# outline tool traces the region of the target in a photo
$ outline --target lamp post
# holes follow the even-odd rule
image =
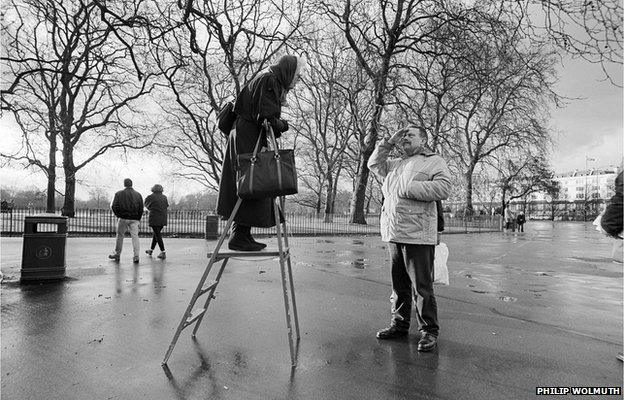
[[[587,187],[589,171],[588,170],[588,161],[595,161],[595,159],[590,157],[589,158],[586,154],[585,159],[585,180],[584,201],[584,221],[587,221],[587,206],[588,192]]]

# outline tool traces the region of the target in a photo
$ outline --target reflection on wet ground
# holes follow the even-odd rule
[[[524,234],[495,233],[442,236],[449,249],[450,286],[435,286],[440,314],[440,348],[432,353],[418,353],[416,325],[404,340],[386,342],[375,339],[374,333],[390,320],[390,271],[387,247],[378,237],[292,238],[292,248],[295,283],[302,335],[297,369],[290,368],[279,267],[276,260],[260,260],[249,263],[231,261],[208,316],[194,341],[185,330],[166,368],[159,364],[206,263],[205,255],[215,242],[169,239],[167,261],[142,258],[138,266],[127,257],[119,263],[104,261],[110,243],[103,245],[101,239],[69,239],[76,244],[68,248],[68,279],[51,284],[18,285],[21,242],[2,241],[2,271],[8,279],[2,285],[2,393],[8,398],[230,399],[403,398],[491,399],[532,397],[537,381],[553,383],[581,382],[595,386],[622,386],[621,366],[614,356],[622,348],[622,265],[610,262],[610,241],[580,224],[555,225],[530,221]]]

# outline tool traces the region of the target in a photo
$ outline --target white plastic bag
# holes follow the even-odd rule
[[[601,226],[601,220],[604,212],[603,212],[596,217],[592,224],[596,227],[596,230],[602,233],[605,233]]]
[[[441,243],[435,246],[434,271],[434,283],[446,285],[449,285],[449,277],[448,272],[447,263],[449,252],[448,248],[445,243]]]
[[[623,263],[624,255],[624,241],[621,239],[613,239],[612,256],[614,262],[616,262]],[[622,235],[621,233],[620,236]]]

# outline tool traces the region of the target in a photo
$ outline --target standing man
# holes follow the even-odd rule
[[[384,200],[380,221],[382,240],[388,242],[391,260],[392,289],[391,304],[392,318],[390,326],[377,332],[377,339],[392,339],[407,336],[410,325],[413,292],[418,295],[416,303],[417,318],[421,335],[418,345],[418,351],[431,351],[436,347],[439,329],[437,313],[437,306],[433,288],[435,246],[438,241],[438,219],[436,201],[447,199],[451,188],[450,174],[444,159],[427,148],[427,134],[424,128],[412,125],[395,133],[392,137],[383,139],[374,150],[368,163],[369,169],[384,180],[382,188]],[[395,145],[403,152],[403,157],[396,159],[388,159],[388,155]]]
[[[125,232],[129,231],[132,239],[133,253],[133,263],[139,263],[139,253],[140,249],[138,233],[139,233],[139,222],[143,214],[143,200],[141,194],[136,191],[132,188],[133,183],[131,179],[127,178],[124,181],[124,189],[115,194],[111,207],[115,216],[119,218],[116,235],[116,244],[114,254],[109,255],[109,258],[119,262],[122,249]]]
[[[516,218],[517,228],[518,228],[518,232],[524,232],[524,228],[523,227],[526,222],[526,218],[524,212],[522,211],[520,211]]]

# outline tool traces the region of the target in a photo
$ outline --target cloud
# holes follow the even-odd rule
[[[602,73],[599,66],[578,60],[568,60],[561,70],[561,79],[557,87],[557,91],[564,96],[577,98],[583,97],[579,100],[572,100],[565,108],[553,110],[551,123],[552,127],[558,131],[552,162],[555,171],[562,172],[585,168],[585,157],[596,158],[596,162],[588,164],[588,167],[601,167],[611,165],[619,165],[622,161],[624,104],[621,89],[604,80]]]

